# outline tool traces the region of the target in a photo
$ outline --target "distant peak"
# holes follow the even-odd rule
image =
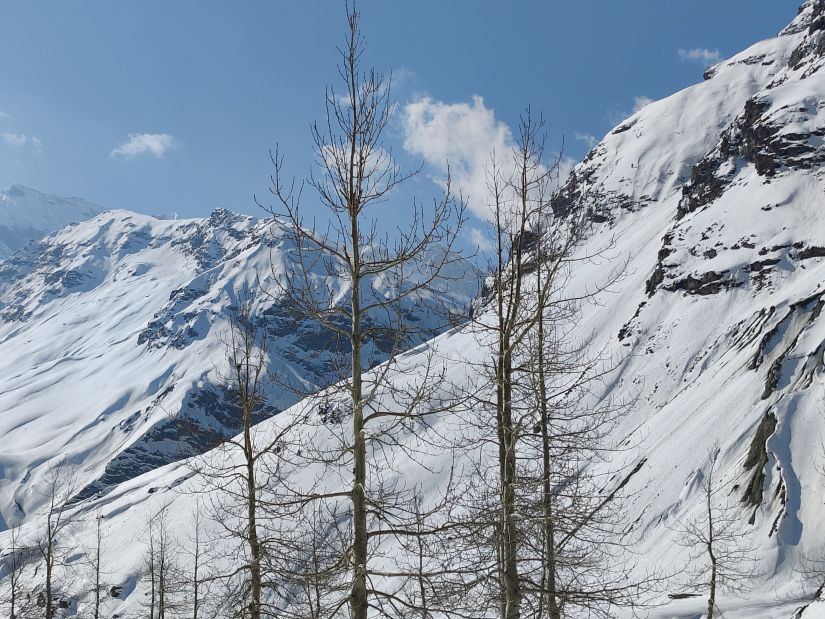
[[[13,196],[21,196],[29,194],[40,194],[41,192],[26,186],[19,183],[13,183],[9,188],[2,192],[2,193]]]

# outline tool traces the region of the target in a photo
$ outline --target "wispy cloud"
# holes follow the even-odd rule
[[[18,147],[24,146],[28,142],[28,138],[26,135],[9,132],[2,133],[3,140],[7,143],[13,146]]]
[[[180,143],[174,136],[164,133],[137,133],[133,134],[129,134],[127,141],[119,145],[110,152],[110,157],[115,158],[133,159],[142,155],[149,155],[158,158],[162,158],[170,151],[180,147]]]
[[[712,50],[705,48],[694,48],[690,49],[678,49],[678,53],[680,60],[684,61],[699,62],[707,66],[718,63],[722,58],[720,52],[717,50]]]
[[[13,118],[12,116],[1,109],[0,110],[0,119],[7,120],[12,120]]]
[[[400,66],[392,71],[392,86],[394,90],[407,88],[412,84],[418,81],[418,76],[414,71],[404,66]]]
[[[0,136],[3,142],[13,147],[20,148],[28,145],[34,149],[38,154],[42,149],[43,145],[41,140],[34,136],[11,132],[3,132]]]
[[[598,142],[598,140],[593,134],[587,133],[575,132],[574,136],[576,140],[581,142],[588,146],[591,150]]]
[[[638,96],[634,98],[633,113],[637,113],[648,105],[654,102],[654,100],[646,96]]]

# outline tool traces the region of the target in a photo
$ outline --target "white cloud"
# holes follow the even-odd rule
[[[13,146],[19,147],[23,146],[27,143],[28,139],[27,135],[22,134],[18,134],[10,132],[6,132],[2,134],[3,140],[7,143]]]
[[[129,134],[127,141],[119,145],[109,153],[112,158],[120,157],[126,159],[133,159],[138,156],[143,155],[150,155],[159,158],[164,157],[166,153],[181,146],[179,142],[173,135],[162,133],[141,133],[137,134]]]
[[[645,107],[653,102],[654,100],[646,96],[638,96],[634,98],[633,113],[637,113]]]
[[[678,52],[679,58],[683,61],[689,61],[700,62],[707,66],[718,63],[721,59],[721,53],[717,50],[712,50],[705,48],[694,48],[690,49],[679,49]]]
[[[582,142],[592,149],[598,142],[598,139],[593,135],[589,133],[585,133],[575,132],[574,136],[576,140]]]
[[[471,208],[478,214],[485,217],[489,215],[489,211],[484,205],[487,193],[485,170],[493,151],[500,157],[505,156],[514,143],[509,126],[495,118],[494,111],[486,107],[482,97],[474,96],[471,103],[446,103],[423,97],[404,106],[403,119],[405,133],[404,148],[424,160],[445,175],[449,164],[454,192],[463,194]],[[436,179],[443,185],[446,178]]]
[[[9,114],[5,112],[2,110],[0,110],[0,119],[11,120],[14,118]]]
[[[506,167],[513,165],[510,155],[514,142],[511,130],[505,123],[496,119],[494,111],[486,106],[482,97],[475,95],[470,103],[447,103],[427,97],[420,98],[405,105],[402,111],[402,119],[405,132],[404,147],[408,152],[423,158],[425,162],[437,170],[441,177],[434,180],[444,187],[448,164],[451,177],[453,193],[462,194],[471,209],[482,218],[489,218],[490,214],[486,170],[494,153],[506,175]],[[572,167],[572,160],[565,159],[559,165],[559,176],[564,180]],[[475,243],[480,238],[477,233],[471,233]]]

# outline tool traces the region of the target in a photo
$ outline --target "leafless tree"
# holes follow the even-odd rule
[[[488,556],[493,563],[485,570],[495,577],[496,587],[487,590],[497,601],[498,615],[503,619],[517,619],[521,616],[523,591],[520,550],[524,542],[524,523],[519,512],[519,443],[524,433],[526,400],[519,386],[521,382],[523,348],[541,321],[540,309],[545,302],[534,297],[547,289],[535,287],[537,228],[546,216],[544,194],[556,167],[542,162],[543,148],[541,126],[528,111],[521,121],[517,147],[503,159],[493,152],[487,167],[487,186],[492,217],[492,261],[485,305],[474,318],[473,325],[481,345],[490,347],[492,359],[478,362],[478,374],[482,381],[489,381],[491,394],[482,389],[476,390],[475,421],[470,444],[475,445],[478,435],[483,443],[491,442],[482,434],[488,424],[495,428],[495,436],[491,443],[497,473],[490,480],[489,492],[483,481],[487,478],[483,462],[473,473],[479,493],[471,510],[473,527],[467,537],[470,543],[494,540],[493,550]],[[473,529],[486,521],[489,533],[481,535]]]
[[[263,581],[262,566],[266,550],[261,531],[259,500],[268,480],[262,479],[261,458],[272,451],[277,439],[262,442],[254,427],[264,406],[268,379],[268,340],[265,329],[260,328],[256,314],[257,296],[252,290],[237,290],[229,312],[229,328],[223,340],[227,369],[218,372],[233,394],[233,402],[241,430],[238,436],[225,439],[217,450],[193,461],[193,466],[206,482],[206,489],[210,491],[210,519],[221,527],[223,539],[230,541],[230,554],[244,558],[239,568],[228,574],[210,576],[210,582],[221,581],[226,588],[225,597],[228,603],[224,611],[253,619],[261,618]],[[196,598],[200,592],[201,576],[196,573],[193,585],[197,588]],[[200,532],[196,543],[197,553],[196,563],[200,568]],[[201,514],[198,509],[196,528],[200,529]]]
[[[103,517],[99,510],[94,513],[95,523],[95,530],[94,547],[89,551],[87,560],[88,566],[92,573],[93,582],[92,589],[92,615],[93,619],[100,619],[101,615],[101,595],[105,588],[102,582],[103,572],[103,546],[105,538],[102,528],[102,523]]]
[[[419,328],[406,319],[405,306],[420,298],[437,298],[445,293],[446,268],[460,260],[453,248],[464,217],[464,203],[451,195],[448,178],[446,194],[429,209],[414,199],[409,209],[409,225],[395,231],[393,243],[382,231],[382,205],[415,172],[404,172],[381,141],[393,111],[389,78],[361,66],[365,49],[357,13],[348,7],[348,31],[338,70],[346,91],[341,96],[332,86],[327,89],[325,121],[311,128],[319,172],[298,185],[285,181],[282,156],[275,151],[272,191],[277,204],[268,210],[288,225],[282,227],[293,249],[287,274],[277,273],[281,280],[278,292],[293,312],[314,322],[334,339],[343,343],[340,350],[347,369],[342,381],[308,402],[301,428],[284,440],[278,462],[289,469],[301,461],[305,476],[318,472],[309,483],[283,486],[268,503],[273,510],[289,510],[292,521],[324,520],[311,527],[328,542],[321,570],[309,573],[316,584],[323,581],[325,616],[338,616],[346,609],[351,619],[365,619],[371,608],[384,616],[406,616],[421,610],[411,597],[409,584],[418,578],[398,565],[389,541],[421,535],[413,505],[421,489],[403,484],[397,473],[401,465],[421,466],[425,458],[412,458],[413,450],[427,451],[427,418],[435,417],[449,407],[438,383],[446,368],[433,355],[418,376],[402,385],[391,379],[403,365],[401,355],[415,339],[424,339]],[[330,216],[327,226],[306,225],[300,200],[304,187],[312,188]],[[379,349],[385,362],[373,371]],[[372,285],[380,281],[382,289],[377,294]],[[281,469],[278,479],[290,479]],[[432,502],[422,510],[435,511]],[[445,504],[444,496],[434,502]]]
[[[582,304],[593,303],[621,277],[625,264],[611,256],[612,240],[594,251],[583,246],[592,225],[590,213],[582,209],[555,213],[550,198],[560,159],[546,161],[544,123],[527,108],[521,119],[513,151],[501,158],[494,152],[487,167],[487,184],[492,221],[492,259],[484,297],[474,313],[471,327],[487,356],[473,362],[477,383],[468,386],[470,409],[459,418],[458,440],[475,455],[466,480],[464,530],[453,538],[465,546],[463,571],[480,575],[473,583],[472,595],[459,587],[458,595],[472,598],[477,615],[514,619],[521,616],[559,618],[578,611],[608,618],[616,605],[634,605],[657,577],[644,575],[637,579],[613,567],[615,552],[626,551],[631,542],[621,530],[621,492],[638,467],[623,475],[615,469],[603,476],[594,471],[616,449],[608,434],[629,406],[607,398],[603,384],[618,363],[598,350],[579,326]],[[577,268],[595,261],[604,264],[601,280],[573,287]],[[492,426],[497,432],[491,437],[486,430]]]
[[[199,613],[201,606],[201,599],[203,592],[204,582],[204,559],[205,555],[204,538],[202,528],[204,524],[204,517],[201,508],[201,504],[198,500],[193,516],[191,532],[189,536],[190,545],[187,553],[191,560],[190,582],[191,590],[191,609],[192,619],[199,619]]]
[[[67,549],[61,545],[61,537],[73,523],[72,514],[69,503],[76,490],[74,475],[62,460],[49,465],[44,477],[44,495],[46,502],[42,511],[43,521],[43,529],[36,542],[36,551],[43,565],[45,576],[45,582],[41,597],[45,619],[52,619],[55,615],[56,600],[60,586],[56,581],[57,571],[62,565]]]
[[[179,545],[168,525],[168,504],[162,506],[149,520],[147,527],[147,546],[145,560],[150,587],[149,614],[150,619],[170,619],[183,611],[186,605],[183,593],[183,578],[178,560]]]
[[[702,506],[699,513],[679,523],[677,543],[692,550],[690,560],[696,587],[707,590],[707,619],[713,619],[717,610],[717,592],[740,593],[747,590],[748,584],[755,576],[755,549],[748,544],[747,536],[741,531],[742,518],[737,505],[731,498],[731,490],[717,478],[719,449],[716,445],[711,451],[709,463],[702,472],[701,487]]]
[[[7,540],[7,545],[0,557],[0,566],[7,576],[8,590],[3,600],[8,605],[9,619],[23,619],[30,615],[31,608],[27,607],[27,599],[22,588],[23,570],[26,564],[26,557],[31,551],[21,545],[20,536],[20,527],[15,523],[11,523]]]

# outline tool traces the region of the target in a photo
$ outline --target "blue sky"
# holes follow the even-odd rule
[[[59,2],[4,0],[0,12],[0,189],[17,181],[45,192],[79,196],[110,206],[144,212],[202,216],[218,206],[260,215],[252,195],[266,195],[269,171],[268,149],[279,141],[291,173],[302,174],[311,163],[308,124],[322,115],[324,84],[335,79],[336,45],[343,41],[344,2],[168,0]],[[777,33],[796,13],[798,2],[777,0],[603,0],[579,1],[422,0],[407,2],[364,0],[358,3],[368,44],[368,60],[380,69],[395,71],[398,115],[386,141],[405,163],[429,162],[411,190],[433,193],[440,155],[467,159],[467,184],[472,182],[473,153],[462,152],[468,144],[503,139],[526,104],[544,112],[554,145],[564,139],[566,156],[576,159],[646,98],[660,98],[698,81],[706,65]],[[449,144],[439,143],[440,129],[457,132]]]

